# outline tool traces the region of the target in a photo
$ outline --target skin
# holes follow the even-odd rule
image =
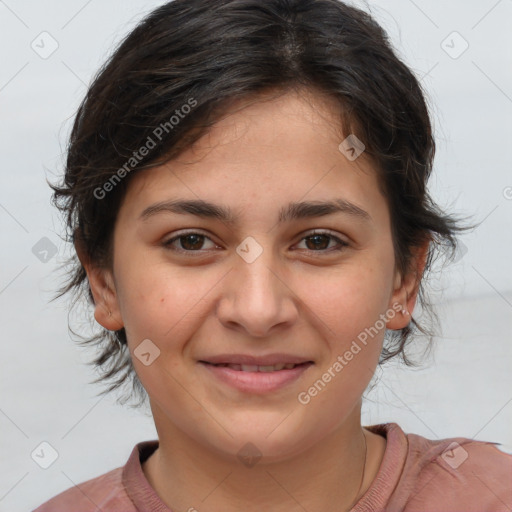
[[[95,300],[95,319],[111,331],[124,325],[135,370],[148,393],[160,444],[158,449],[143,465],[144,474],[164,502],[174,511],[196,509],[211,512],[269,509],[274,511],[345,510],[369,488],[377,473],[387,444],[384,438],[361,427],[361,398],[377,366],[385,332],[384,328],[305,406],[296,397],[317,381],[357,337],[397,303],[413,312],[428,246],[417,251],[409,273],[402,277],[395,269],[388,205],[378,186],[375,171],[364,153],[352,162],[337,148],[343,138],[337,130],[336,104],[316,93],[304,91],[237,103],[211,131],[174,161],[132,176],[114,230],[113,269],[102,268],[80,256],[87,272]],[[305,356],[315,363],[295,382],[275,392],[260,395],[244,393],[219,382],[196,361],[222,352],[265,355],[276,351]],[[142,220],[139,215],[149,206],[167,199],[201,199],[228,206],[241,217],[233,227],[219,220],[166,212]],[[292,201],[320,201],[342,197],[369,213],[370,222],[343,213],[276,224],[279,209]],[[147,367],[132,352],[147,338],[160,349],[160,355]],[[248,264],[235,250],[250,235],[264,250],[256,260]],[[263,455],[256,465],[247,468],[236,455],[247,442],[253,443]],[[163,244],[185,229],[207,236],[203,240],[176,239],[171,246],[189,252],[182,255]],[[328,230],[349,245],[336,252],[337,241],[321,236],[318,247],[307,237],[314,230]],[[402,329],[411,318],[398,312],[386,322],[387,329]],[[368,450],[363,485],[358,493],[364,466],[365,438]]]

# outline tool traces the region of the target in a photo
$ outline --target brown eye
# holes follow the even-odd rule
[[[205,241],[210,240],[207,236],[196,232],[189,232],[174,237],[163,243],[164,247],[174,251],[183,253],[190,252],[197,252],[205,249],[204,247]],[[212,245],[215,246],[215,245],[212,241]]]
[[[327,232],[316,232],[312,234],[307,236],[302,239],[306,244],[306,249],[315,252],[331,252],[329,248],[330,243],[333,241],[337,243],[337,248],[335,244],[335,246],[330,248],[335,251],[339,251],[350,245],[339,238]]]
[[[181,248],[188,250],[196,250],[200,249],[204,242],[204,236],[197,234],[189,234],[187,235],[183,235],[177,239],[181,241]]]
[[[314,235],[306,238],[306,240],[310,241],[312,246],[308,246],[308,249],[325,249],[328,247],[329,243],[329,239],[330,237],[326,235]],[[308,245],[307,242],[306,245]]]

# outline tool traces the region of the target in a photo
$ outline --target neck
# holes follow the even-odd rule
[[[143,470],[149,482],[166,505],[173,510],[204,510],[210,512],[234,512],[242,509],[250,511],[264,508],[279,512],[318,510],[342,512],[350,509],[366,491],[377,473],[385,448],[385,439],[363,429],[360,424],[360,407],[337,429],[310,448],[291,458],[271,463],[259,462],[252,466],[244,466],[238,459],[200,445],[182,431],[167,424],[165,430],[159,429],[159,447],[143,465]],[[153,410],[158,430],[158,412]]]

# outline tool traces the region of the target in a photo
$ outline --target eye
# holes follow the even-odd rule
[[[199,232],[184,232],[164,242],[162,246],[179,253],[187,253],[200,252],[209,249],[204,247],[204,243],[208,240],[212,243],[213,247],[209,248],[219,247],[207,236]],[[348,243],[326,231],[315,231],[303,238],[300,242],[305,241],[306,245],[306,250],[313,252],[323,252],[340,251],[349,246]],[[331,241],[337,242],[337,246],[329,248]]]
[[[349,244],[341,239],[333,235],[329,232],[323,231],[315,231],[310,234],[303,238],[302,238],[301,242],[306,240],[307,249],[313,252],[331,252],[331,250],[327,250],[329,245],[331,241],[337,242],[338,246],[330,249],[336,251],[340,251],[349,246]]]
[[[163,243],[164,247],[168,248],[174,251],[183,253],[198,252],[204,249],[203,245],[204,245],[205,240],[209,240],[216,248],[216,244],[213,243],[210,238],[205,235],[201,233],[195,232],[186,232],[176,236],[168,240]],[[181,248],[174,246],[177,241]]]

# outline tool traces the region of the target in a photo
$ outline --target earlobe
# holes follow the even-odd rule
[[[414,307],[416,297],[408,299],[406,295],[404,299],[393,299],[386,315],[388,319],[385,327],[389,330],[399,330],[405,328],[411,321],[412,316],[411,312]],[[404,295],[403,291],[401,288],[399,295]]]

